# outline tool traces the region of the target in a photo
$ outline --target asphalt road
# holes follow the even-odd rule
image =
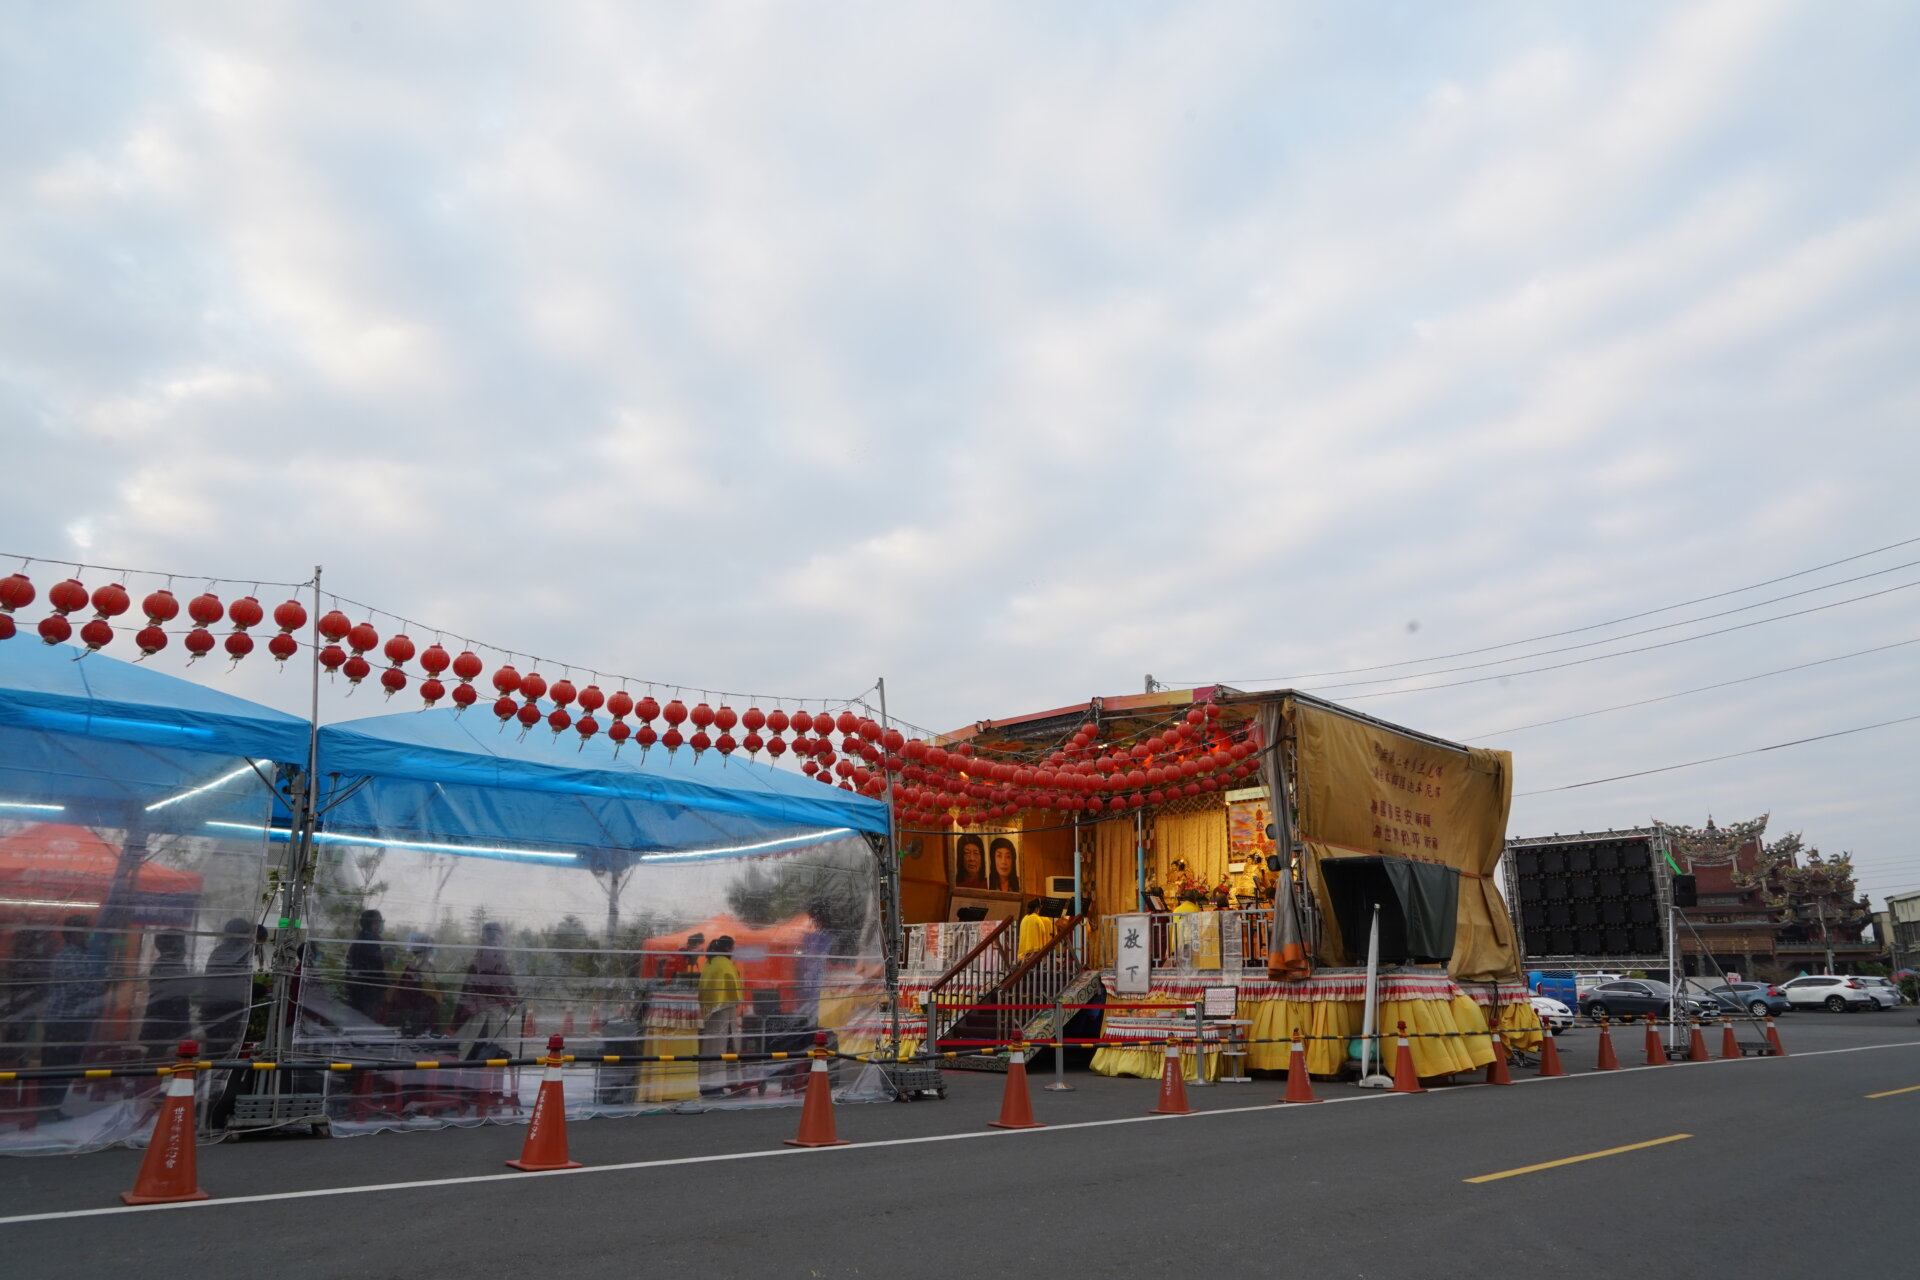
[[[1561,1037],[1571,1079],[1536,1081],[1523,1069],[1518,1088],[1455,1086],[1403,1097],[1319,1084],[1325,1106],[1278,1107],[1279,1080],[1191,1089],[1198,1116],[1149,1119],[1154,1083],[1073,1074],[1074,1093],[1032,1095],[1045,1129],[1011,1133],[983,1128],[998,1112],[1000,1077],[951,1073],[949,1101],[840,1107],[838,1129],[856,1145],[811,1152],[786,1147],[796,1111],[662,1115],[573,1125],[578,1174],[510,1175],[498,1162],[517,1153],[523,1129],[495,1127],[324,1141],[291,1138],[202,1148],[201,1183],[216,1199],[192,1207],[20,1220],[114,1206],[141,1158],[133,1150],[0,1163],[0,1253],[6,1273],[37,1278],[159,1273],[192,1277],[438,1277],[518,1273],[587,1277],[665,1274],[771,1277],[1194,1274],[1401,1277],[1913,1275],[1920,1237],[1908,1208],[1920,1184],[1920,1025],[1909,1011],[1853,1015],[1797,1014],[1781,1021],[1790,1057],[1593,1073],[1593,1032]],[[1478,1183],[1466,1180],[1609,1150],[1616,1153]],[[1638,1030],[1617,1037],[1624,1065],[1642,1061]]]

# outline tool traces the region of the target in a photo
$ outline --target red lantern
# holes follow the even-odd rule
[[[361,682],[370,674],[372,669],[370,664],[361,654],[356,653],[346,659],[342,667],[342,671],[348,678],[350,684],[357,685]]]
[[[72,627],[63,614],[53,613],[42,619],[37,628],[38,634],[47,645],[54,645],[66,642],[72,635]]]
[[[572,715],[563,707],[556,707],[547,717],[547,723],[555,737],[572,726]]]
[[[768,739],[766,747],[770,755],[776,760],[786,752],[788,745],[785,740],[776,734]],[[810,760],[807,764],[813,764]]]
[[[685,744],[685,740],[677,728],[669,727],[661,737],[661,744],[668,750],[670,757],[676,753],[678,748]]]
[[[245,630],[236,630],[227,636],[223,647],[235,663],[251,654],[255,646],[255,640]]]
[[[757,732],[750,731],[745,734],[741,744],[753,758],[765,747],[766,743]]]
[[[10,640],[15,636],[17,628],[11,613],[0,611],[0,641]]]
[[[492,684],[496,691],[504,697],[511,695],[519,689],[522,677],[511,664],[498,667],[492,676]]]
[[[630,694],[623,690],[618,690],[608,700],[606,705],[609,713],[617,723],[633,712],[636,703]]]
[[[190,600],[187,607],[188,615],[195,624],[202,627],[208,627],[222,620],[225,615],[223,603],[217,595],[207,591]]]
[[[501,696],[493,705],[493,712],[503,722],[513,718],[517,711],[518,705],[511,697]]]
[[[1186,724],[1197,730],[1205,721],[1207,715],[1199,707],[1191,708],[1186,714],[1185,719]]]
[[[521,678],[519,689],[520,696],[529,703],[535,702],[547,692],[548,684],[545,678],[536,671],[530,671]]]
[[[881,742],[887,752],[897,754],[902,753],[905,746],[904,734],[895,729],[889,728],[883,731]]]
[[[688,745],[693,749],[696,759],[712,747],[712,740],[704,730],[696,730],[689,740]]]
[[[791,724],[791,720],[788,714],[782,709],[776,708],[767,714],[766,721],[766,727],[771,735],[778,735],[788,730]]]
[[[124,585],[120,584],[109,584],[95,590],[92,594],[91,601],[98,619],[110,619],[126,612],[131,604],[130,597]]]
[[[724,734],[729,732],[739,721],[738,715],[730,706],[723,704],[714,712],[714,726]]]
[[[453,660],[451,669],[458,680],[464,684],[472,682],[484,671],[484,665],[479,657],[470,651],[464,651]]]
[[[331,643],[337,644],[345,640],[352,628],[352,624],[345,614],[336,609],[324,614],[318,622],[317,627],[322,637]]]
[[[398,667],[403,665],[415,656],[416,646],[406,634],[402,633],[393,636],[387,640],[382,650],[392,666]]]
[[[811,713],[802,709],[792,713],[790,718],[793,731],[797,734],[806,734],[815,728],[814,718]],[[822,724],[820,729],[824,732],[828,725]],[[770,716],[770,727],[773,722]]]
[[[0,613],[10,613],[31,603],[36,597],[36,591],[30,579],[22,573],[16,573],[4,579],[0,579]]]
[[[84,624],[80,631],[81,638],[89,652],[97,651],[113,640],[114,630],[111,624],[100,618],[96,618]]]
[[[379,643],[378,631],[369,623],[363,622],[352,626],[347,635],[348,645],[357,656],[375,648]]]
[[[768,718],[757,706],[750,706],[746,712],[741,715],[741,725],[748,733],[758,733],[761,729],[766,727]]]
[[[656,700],[650,695],[645,695],[636,703],[635,714],[643,723],[651,721],[660,715],[661,708]]]
[[[451,694],[451,698],[458,708],[462,711],[476,703],[479,695],[473,686],[469,683],[460,683],[455,686]]]
[[[548,694],[551,701],[558,707],[565,707],[573,703],[577,695],[576,688],[570,680],[563,677],[552,685]]]
[[[206,627],[198,627],[189,631],[182,642],[184,646],[192,656],[191,661],[204,656],[213,650],[217,642],[211,632]]]
[[[265,618],[264,609],[255,597],[247,596],[233,602],[228,609],[228,617],[237,629],[244,631],[260,623]]]
[[[158,652],[165,648],[168,642],[168,636],[161,627],[151,625],[140,630],[135,637],[135,642],[144,657]]]
[[[808,760],[803,763],[801,770],[805,776],[811,777],[819,772],[819,767],[813,760]]]
[[[305,625],[308,618],[307,610],[298,600],[288,599],[275,607],[273,614],[275,624],[283,634],[290,633]]]
[[[676,728],[688,719],[688,710],[679,699],[672,699],[664,709],[662,715],[670,727]]]
[[[524,731],[529,730],[541,720],[541,711],[531,702],[526,702],[521,705],[515,714]]]
[[[76,579],[68,579],[54,585],[49,591],[48,598],[56,613],[62,617],[73,612],[85,609],[89,602],[89,595],[83,584]]]
[[[574,727],[581,739],[582,746],[599,731],[599,724],[591,714],[584,714],[575,722]]]
[[[421,682],[420,695],[426,707],[432,707],[447,694],[444,684],[438,679],[430,676]]]
[[[715,741],[714,748],[725,757],[729,757],[740,746],[729,733],[722,732]]]
[[[631,727],[623,721],[617,720],[608,726],[607,735],[615,745],[615,754],[617,755],[620,746],[625,743],[632,733]]]
[[[380,681],[389,699],[394,694],[404,690],[408,682],[408,677],[400,668],[391,666],[382,672]]]
[[[655,730],[648,724],[643,723],[634,733],[634,742],[644,751],[658,741],[658,736]]]
[[[598,710],[608,702],[607,696],[596,684],[590,684],[578,693],[578,705],[582,713],[589,715]]]
[[[431,645],[420,654],[420,666],[429,676],[437,677],[447,670],[451,662],[450,656],[441,644],[436,643]]]
[[[331,674],[337,672],[346,659],[345,651],[337,645],[329,644],[323,648],[318,656],[319,663]]]
[[[690,714],[691,720],[696,729],[706,729],[713,725],[715,717],[714,710],[703,700],[693,708]]]

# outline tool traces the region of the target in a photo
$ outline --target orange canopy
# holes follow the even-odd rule
[[[81,825],[40,824],[0,838],[0,908],[56,908],[66,903],[83,910],[99,907],[110,890],[122,857],[121,848]],[[131,887],[135,896],[196,895],[202,890],[202,876],[144,861],[138,868]]]

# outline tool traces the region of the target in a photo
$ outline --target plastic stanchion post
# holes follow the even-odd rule
[[[504,1162],[509,1166],[526,1171],[548,1171],[583,1167],[569,1158],[562,1063],[564,1044],[563,1037],[556,1034],[549,1037],[544,1073],[519,1159]]]
[[[827,1062],[826,1033],[817,1032],[797,1137],[785,1141],[785,1145],[804,1147],[826,1147],[850,1144],[837,1138],[833,1109],[831,1080]]]
[[[166,1082],[154,1131],[132,1191],[121,1192],[121,1199],[130,1206],[208,1199],[208,1194],[198,1186],[194,1109],[195,1066],[199,1045],[189,1039],[178,1044],[178,1062]]]

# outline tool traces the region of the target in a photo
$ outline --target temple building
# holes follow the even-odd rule
[[[1857,892],[1849,853],[1828,857],[1805,847],[1798,832],[1768,843],[1764,837],[1769,814],[1721,827],[1710,818],[1705,828],[1659,822],[1679,870],[1696,876],[1697,906],[1685,911],[1679,942],[1688,973],[1712,973],[1709,953],[1723,970],[1768,980],[1781,980],[1802,973],[1851,973],[1879,960],[1884,947],[1862,937],[1872,918],[1867,899]]]

